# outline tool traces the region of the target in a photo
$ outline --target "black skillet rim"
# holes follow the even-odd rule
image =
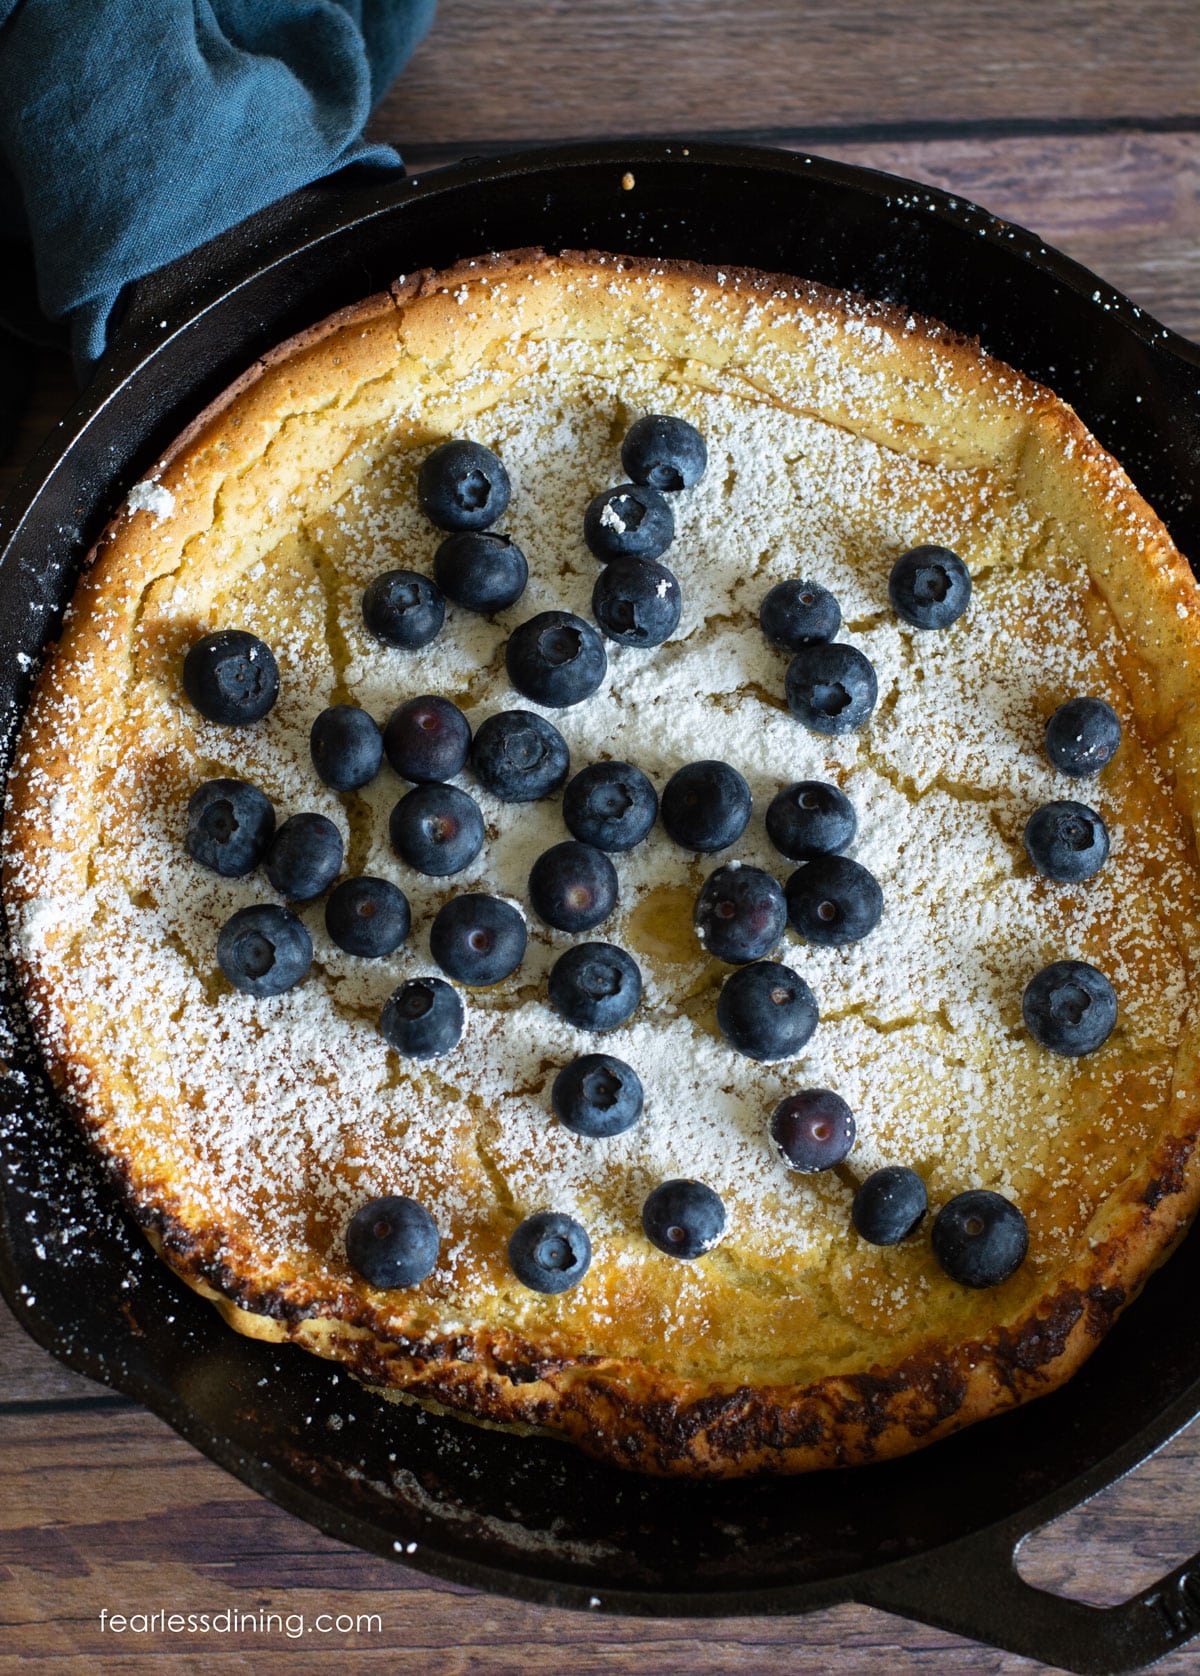
[[[554,148],[482,162],[472,161],[413,181],[353,192],[351,205],[325,203],[309,215],[299,234],[267,232],[267,264],[337,236],[349,218],[367,219],[413,197],[555,169],[602,165],[635,167],[690,159],[693,164],[812,175],[857,194],[907,195],[930,215],[973,231],[1007,255],[1053,276],[1085,305],[1121,313],[1125,328],[1156,353],[1200,370],[1200,350],[1149,317],[1081,266],[958,197],[871,170],[755,148],[674,141]],[[217,265],[218,285],[212,290],[212,267],[185,277],[183,311],[174,299],[162,309],[170,324],[165,339],[144,309],[130,319],[115,346],[113,356],[56,437],[36,457],[0,519],[0,540],[10,556],[44,484],[110,402],[175,336],[238,290]],[[379,1534],[246,1455],[226,1438],[209,1435],[184,1406],[156,1389],[124,1387],[112,1366],[98,1371],[77,1348],[67,1354],[17,1293],[23,1277],[15,1270],[9,1239],[0,1241],[0,1286],[27,1330],[56,1355],[129,1391],[205,1452],[262,1493],[334,1535],[395,1558]],[[763,1591],[740,1589],[726,1593],[638,1593],[604,1588],[602,1608],[624,1612],[706,1616],[748,1611],[797,1612],[849,1598],[871,1599],[884,1567]],[[1007,1541],[1063,1511],[1130,1469],[1194,1415],[1200,1403],[1200,1385],[1181,1393],[1115,1450],[1083,1473],[998,1525],[981,1527],[967,1543],[992,1532]],[[402,1555],[405,1562],[451,1580],[546,1603],[579,1606],[592,1604],[586,1587],[536,1580],[453,1556],[441,1556],[422,1543],[418,1558]],[[115,475],[127,489],[132,458]],[[246,260],[233,237],[233,261]],[[254,270],[240,282],[251,284],[261,270]],[[935,1544],[928,1552],[934,1559],[945,1550]],[[142,465],[154,455],[141,450]]]

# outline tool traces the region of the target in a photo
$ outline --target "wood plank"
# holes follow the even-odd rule
[[[100,1657],[106,1671],[132,1669],[169,1646],[178,1669],[235,1670],[248,1653],[265,1669],[320,1668],[352,1648],[357,1660],[415,1671],[479,1671],[547,1676],[568,1664],[582,1676],[601,1671],[744,1672],[894,1676],[900,1647],[906,1671],[1017,1676],[1040,1667],[868,1609],[846,1606],[804,1619],[740,1618],[704,1623],[569,1613],[475,1594],[363,1554],[317,1534],[220,1473],[150,1415],[130,1413],[9,1415],[0,1424],[0,1629],[28,1663],[45,1659],[58,1671]],[[98,1622],[101,1609],[128,1614],[161,1610],[213,1614],[229,1608],[251,1617],[237,1634],[105,1633]],[[379,1627],[296,1637],[258,1615],[301,1613],[311,1625],[317,1612],[379,1614]],[[1113,1537],[1083,1550],[1052,1531],[1045,1540],[1077,1553],[1085,1551],[1093,1588],[1138,1535],[1121,1522],[1103,1519]],[[1172,1469],[1179,1479],[1196,1469],[1200,1438],[1194,1433]],[[1196,1654],[1185,1649],[1161,1664],[1165,1676],[1196,1672]],[[1165,1487],[1162,1477],[1140,1506],[1147,1516]]]
[[[829,136],[811,148],[821,155],[935,185],[980,204],[1000,218],[1023,225],[1102,276],[1162,322],[1196,340],[1200,337],[1200,151],[1200,129],[1191,133],[1119,132],[1100,134],[1014,135],[1001,139],[838,140]],[[433,159],[419,148],[404,150],[410,173],[425,174]],[[404,148],[399,132],[389,136]],[[807,149],[799,142],[783,149]]]
[[[1200,1423],[1198,1419],[1134,1472],[1033,1535],[1022,1548],[1018,1568],[1022,1577],[1036,1586],[1100,1606],[1115,1605],[1151,1585],[1200,1548]],[[1195,1668],[1200,1669],[1200,1650],[1196,1651]]]
[[[19,1325],[4,1303],[0,1301],[0,1414],[18,1403],[64,1403],[111,1397],[108,1388],[69,1369],[40,1347]]]
[[[749,0],[611,0],[603,8],[530,0],[513,13],[489,0],[441,0],[433,29],[382,103],[373,128],[417,147],[434,144],[467,151],[486,141],[639,133],[689,133],[903,123],[1054,122],[1191,116],[1199,113],[1200,10],[1192,0],[1169,0],[1137,9],[1124,0],[1045,0],[1037,7],[1000,0],[926,0],[917,12],[907,0]]]
[[[1200,131],[1186,134],[1128,133],[1081,136],[1014,137],[992,142],[953,140],[824,145],[823,155],[930,183],[978,202],[995,215],[1035,230],[1041,238],[1083,263],[1167,325],[1193,339],[1200,339],[1200,290],[1195,279],[1200,266]]]

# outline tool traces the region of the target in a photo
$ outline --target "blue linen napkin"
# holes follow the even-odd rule
[[[434,0],[0,0],[0,237],[23,234],[32,245],[41,308],[53,319],[68,321],[77,365],[86,374],[104,352],[110,317],[123,288],[297,188],[352,164],[381,172],[400,167],[395,150],[360,139],[369,112],[433,20]],[[14,244],[0,242],[0,261],[11,266]]]

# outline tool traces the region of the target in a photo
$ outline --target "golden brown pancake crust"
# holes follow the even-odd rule
[[[10,782],[4,891],[32,1013],[59,1084],[163,1258],[239,1329],[340,1359],[366,1382],[493,1423],[542,1427],[639,1471],[719,1475],[799,1470],[892,1457],[1063,1383],[1185,1231],[1200,1193],[1193,923],[1200,896],[1193,830],[1200,801],[1200,593],[1158,519],[1065,403],[936,324],[779,276],[590,254],[517,252],[409,278],[279,348],[198,418],[103,539],[36,690]],[[287,595],[300,625],[320,619],[338,648],[321,702],[356,691],[338,603],[354,578],[335,511],[370,500],[385,464],[509,410],[541,379],[594,406],[605,388],[659,391],[672,379],[680,399],[785,415],[809,439],[844,436],[849,463],[878,459],[885,496],[908,481],[946,516],[991,529],[997,555],[978,561],[979,623],[1022,592],[1079,602],[1078,620],[1056,622],[1047,603],[1012,624],[1035,660],[1048,634],[1075,637],[1126,723],[1120,762],[1106,782],[1130,869],[1130,918],[1087,919],[1085,899],[1042,892],[1048,919],[1126,971],[1122,1029],[1091,1061],[1066,1068],[1021,1037],[1018,987],[987,1027],[1030,1062],[1013,1104],[1052,1084],[1069,1180],[1034,1146],[1024,1175],[1016,1113],[944,1145],[960,1186],[1014,1183],[1034,1235],[1029,1264],[1001,1288],[969,1295],[939,1273],[924,1234],[887,1253],[844,1233],[848,1184],[818,1183],[804,1202],[810,1243],[776,1268],[761,1225],[692,1266],[644,1256],[630,1216],[643,1164],[600,1205],[595,1182],[577,1189],[605,1229],[590,1276],[562,1301],[515,1297],[503,1246],[527,1203],[523,1160],[503,1164],[494,1202],[453,1213],[456,1268],[431,1288],[381,1295],[354,1276],[315,1188],[307,1241],[269,1170],[261,1193],[230,1185],[152,1045],[204,1018],[254,1022],[179,931],[143,930],[152,959],[144,984],[131,991],[109,965],[112,930],[177,912],[153,877],[141,902],[122,833],[208,775],[237,769],[177,698],[179,656],[205,623],[261,594],[269,618],[315,547],[324,602]],[[881,724],[830,765],[901,798],[971,802],[971,791],[943,772],[918,785]],[[944,1019],[872,1022],[871,1063],[884,1078],[889,1029],[916,1032],[919,1054],[948,1052]],[[338,1212],[373,1190],[369,1169],[342,1136]],[[693,953],[695,1039],[707,1054],[714,974]],[[434,1202],[448,1162],[414,1157],[412,1179],[395,1186]],[[464,1135],[505,1115],[464,1094]],[[970,1073],[995,1078],[993,1062],[959,1026]],[[1019,824],[1001,797],[995,821],[1019,862]],[[835,1058],[868,1013],[829,1024]],[[490,1177],[473,1153],[463,1159],[478,1202]],[[761,705],[764,731],[781,724],[749,685],[738,702]],[[245,1097],[268,1115],[273,1093],[258,1079]],[[859,643],[896,632],[862,614]],[[1137,822],[1158,835],[1139,864]],[[938,650],[904,643],[934,674]],[[1006,571],[1005,530],[1025,543]],[[397,691],[425,690],[406,670]],[[943,1153],[917,1159],[937,1176]],[[935,1074],[913,1105],[936,1098]]]

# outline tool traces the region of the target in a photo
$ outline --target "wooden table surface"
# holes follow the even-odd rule
[[[618,0],[596,7],[556,0],[442,0],[435,28],[373,118],[372,133],[396,141],[415,171],[475,152],[560,138],[657,134],[742,138],[810,150],[946,186],[1039,233],[1101,273],[1167,324],[1200,339],[1200,9],[1195,0],[1041,0],[926,0],[922,7],[880,0]],[[239,1485],[137,1406],[64,1369],[26,1338],[0,1304],[0,1669],[135,1671],[151,1656],[183,1671],[321,1671],[343,1662],[403,1672],[535,1676],[563,1670],[684,1676],[824,1672],[832,1676],[1031,1672],[1045,1667],[851,1605],[800,1620],[648,1621],[577,1615],[477,1595],[360,1554],[318,1534]],[[1200,1546],[1200,1424],[1128,1479],[1032,1540],[1021,1565],[1029,1580],[1100,1604],[1121,1600]],[[292,1638],[285,1629],[206,1637],[101,1632],[99,1612],[222,1611],[378,1615],[355,1630]],[[66,361],[47,353],[14,453],[0,468],[1,493],[72,398]],[[1165,1673],[1200,1672],[1200,1648],[1179,1649],[1158,1667]]]

